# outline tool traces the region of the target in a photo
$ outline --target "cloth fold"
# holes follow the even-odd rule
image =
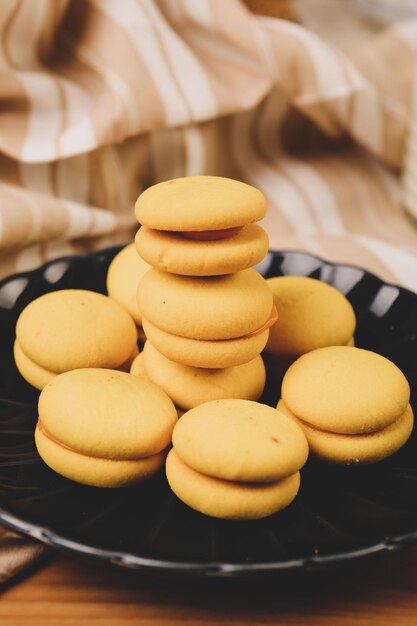
[[[232,176],[255,185],[266,194],[270,209],[264,222],[273,248],[305,249],[330,260],[361,265],[390,281],[417,289],[417,232],[400,207],[400,175],[410,123],[412,86],[417,50],[417,20],[398,24],[348,53],[300,25],[271,16],[279,5],[292,17],[290,1],[246,0],[250,7],[267,15],[256,15],[238,0],[21,0],[9,0],[0,5],[0,277],[34,267],[56,256],[87,251],[132,239],[136,226],[132,205],[140,192],[152,183],[175,177],[200,174]],[[5,533],[0,539],[0,577],[4,578],[42,553],[38,545]]]
[[[239,0],[202,0],[198,2],[159,0],[68,0],[57,3],[51,0],[9,1],[0,12],[0,70],[2,74],[0,124],[0,275],[30,268],[58,255],[84,251],[131,239],[135,225],[132,208],[135,197],[148,185],[163,179],[191,174],[221,174],[243,179],[262,188],[271,206],[266,222],[273,247],[297,247],[340,261],[355,260],[391,280],[414,288],[417,282],[416,232],[405,219],[399,204],[399,177],[410,120],[411,86],[417,46],[417,22],[398,24],[348,55],[297,23],[253,14]]]
[[[0,586],[6,582],[31,568],[34,565],[45,559],[48,552],[47,548],[41,544],[28,538],[19,535],[0,527]]]

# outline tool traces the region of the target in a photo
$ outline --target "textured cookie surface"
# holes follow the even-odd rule
[[[186,338],[171,334],[159,329],[143,317],[143,325],[148,339],[156,348],[160,352],[170,360],[187,365],[203,368],[228,368],[246,363],[257,357],[265,346],[268,338],[269,330],[247,337],[227,340],[202,340]]]
[[[281,399],[276,408],[296,420],[302,428],[307,438],[311,452],[322,459],[330,462],[350,465],[355,464],[368,464],[378,462],[398,451],[407,441],[412,431],[414,422],[413,413],[410,405],[407,406],[404,412],[398,419],[388,426],[378,431],[359,435],[353,435],[333,433],[317,429],[297,419],[286,406]]]
[[[242,398],[250,400],[257,400],[262,393],[265,382],[265,369],[262,359],[259,355],[249,362],[232,368],[218,369],[195,368],[169,360],[163,355],[148,341],[145,345],[143,353],[143,365],[147,376],[167,393],[177,407],[189,409],[208,401],[229,398]]]
[[[267,235],[263,228],[255,224],[251,224],[244,227],[236,234],[228,238],[211,241],[198,241],[186,238],[176,233],[159,231],[143,227],[138,231],[135,241],[138,250],[142,257],[146,259],[148,263],[160,270],[182,275],[201,276],[221,275],[236,272],[250,267],[260,262],[267,252],[269,243]]]
[[[33,361],[23,352],[17,340],[14,342],[14,357],[16,366],[21,375],[26,381],[37,389],[41,390],[59,374],[53,372],[44,368]],[[139,353],[140,352],[136,344],[132,353],[126,361],[120,365],[117,369],[125,372],[129,371],[132,363]]]
[[[134,244],[130,244],[121,250],[114,258],[110,265],[108,270],[106,283],[109,296],[123,306],[129,313],[137,325],[141,325],[141,315],[137,304],[136,293],[138,284],[141,278],[151,267],[139,255]]]
[[[335,345],[346,345],[351,341],[355,330],[356,320],[352,306],[342,293],[333,287],[321,281],[307,277],[297,276],[284,276],[268,279],[267,283],[273,294],[274,302],[279,314],[279,319],[271,329],[266,350],[277,354],[297,356],[318,348]]]
[[[133,361],[130,368],[130,373],[133,375],[141,377],[149,380],[149,378],[146,373],[143,360],[143,352],[139,354],[138,354]]]
[[[236,227],[255,222],[263,218],[266,212],[266,201],[264,195],[257,189],[245,183],[235,180],[221,177],[207,176],[193,176],[169,180],[150,187],[141,194],[137,200],[135,210],[137,219],[141,224],[153,229],[177,231],[192,231],[215,230]]]
[[[166,472],[169,485],[178,498],[194,509],[209,516],[227,519],[254,519],[261,518],[271,515],[288,506],[297,494],[300,482],[300,476],[298,472],[289,477],[277,482],[267,483],[242,483],[223,480],[207,476],[196,471],[186,465],[180,458],[173,448],[168,455],[166,463]]]
[[[164,449],[170,443],[172,430],[177,418],[175,407],[165,392],[150,382],[120,371],[100,369],[80,369],[70,371],[58,376],[42,390],[39,400],[39,418],[43,427],[52,438],[74,450],[87,455],[117,459],[135,459],[153,455]]]
[[[145,274],[138,287],[138,303],[144,317],[157,327],[169,333],[188,338],[206,340],[218,340],[242,337],[261,328],[270,316],[273,304],[272,295],[263,277],[251,268],[231,275],[199,278],[180,276],[151,269]]]
[[[35,432],[35,440],[38,451],[45,463],[56,472],[76,482],[99,487],[122,487],[143,480],[157,472],[163,464],[166,456],[165,451],[159,453],[143,459],[132,459],[119,460],[95,457],[81,454],[59,445],[47,437],[38,427]]]
[[[40,390],[44,388],[56,375],[56,373],[43,368],[39,365],[27,357],[16,340],[14,346],[14,356],[16,367],[25,380],[34,387]]]
[[[295,473],[304,465],[308,455],[308,445],[302,429],[291,419],[269,406],[245,400],[227,399],[205,403],[185,413],[175,427],[173,434],[173,445],[178,455],[188,466],[201,473],[217,478],[236,481],[265,482],[276,481]]]
[[[356,434],[376,431],[389,425],[403,414],[409,402],[410,390],[406,378],[395,364],[380,355],[370,351],[352,347],[327,347],[310,352],[302,356],[294,362],[285,374],[282,385],[282,398],[289,409],[298,417],[309,424],[319,429],[337,433]]]
[[[116,368],[129,359],[134,350],[137,339],[136,327],[132,319],[122,306],[107,296],[85,290],[62,290],[43,295],[30,303],[22,312],[17,322],[16,337],[20,347],[27,357],[45,369],[58,373],[81,367],[101,367]]]

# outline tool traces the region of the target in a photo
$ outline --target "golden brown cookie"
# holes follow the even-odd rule
[[[20,373],[30,383],[40,389],[56,374],[83,367],[98,367],[120,369],[128,368],[137,351],[137,332],[133,320],[123,307],[110,298],[95,292],[77,289],[51,292],[38,298],[27,305],[20,315],[16,327],[15,361]]]
[[[151,268],[139,283],[137,295],[139,306],[144,318],[163,331],[182,337],[204,340],[221,340],[241,337],[260,331],[269,320],[273,307],[272,295],[263,277],[251,268],[231,275],[199,278],[170,274]]]
[[[266,483],[246,483],[222,480],[204,475],[187,466],[180,458],[173,448],[168,455],[166,463],[166,472],[169,485],[178,498],[192,508],[208,516],[226,519],[257,519],[266,517],[275,513],[289,505],[296,496],[300,485],[300,476],[298,472],[278,482]]]
[[[66,372],[55,377],[43,390],[39,399],[39,419],[35,436],[39,452],[45,462],[57,472],[73,480],[91,485],[112,487],[130,483],[155,472],[163,462],[166,449],[170,442],[172,430],[177,420],[177,415],[174,405],[165,392],[152,383],[126,373],[104,369],[86,368]]]
[[[138,252],[151,265],[157,269],[176,274],[195,276],[209,276],[229,274],[249,268],[261,261],[267,252],[269,243],[268,237],[264,229],[255,224],[249,224],[230,237],[211,241],[203,241],[187,238],[178,233],[159,231],[143,227],[138,231],[135,241]]]
[[[281,399],[277,404],[277,409],[296,420],[302,427],[308,441],[311,453],[326,461],[348,465],[376,463],[393,454],[401,448],[407,441],[412,431],[414,422],[413,413],[410,405],[407,406],[403,414],[395,421],[385,428],[371,433],[349,435],[320,430],[300,420],[291,412]]]
[[[242,482],[271,482],[280,480],[297,472],[306,462],[308,454],[308,445],[302,430],[296,422],[273,408],[253,401],[232,399],[226,399],[205,403],[185,413],[175,427],[173,435],[173,445],[178,455],[188,466],[201,473],[217,478]]]
[[[264,195],[257,189],[245,183],[232,179],[215,176],[191,176],[165,181],[148,188],[138,198],[135,209],[137,220],[143,225],[153,229],[169,231],[203,231],[220,230],[243,226],[258,221],[264,217],[266,212],[266,201]]]
[[[344,295],[330,285],[312,278],[300,276],[281,276],[268,279],[267,283],[273,295],[274,302],[280,318],[271,328],[266,350],[270,353],[284,357],[295,358],[307,352],[323,347],[337,345],[348,345],[352,343],[356,324],[355,314],[351,305]]]
[[[150,269],[150,265],[139,255],[134,244],[132,243],[121,250],[114,258],[109,266],[106,281],[108,295],[126,309],[131,316],[138,327],[141,327],[141,315],[136,298],[137,286],[140,280],[146,272]]]
[[[169,360],[163,355],[148,341],[145,345],[143,353],[142,371],[150,380],[162,388],[169,396],[177,407],[187,410],[209,401],[230,398],[240,398],[250,400],[257,400],[263,392],[265,381],[265,370],[262,359],[259,355],[252,360],[245,364],[229,368],[213,369],[191,367]]]
[[[299,358],[288,370],[282,382],[282,398],[287,406],[296,416],[316,428],[342,434],[357,434],[376,431],[389,425],[403,414],[409,402],[410,396],[410,389],[406,378],[396,365],[384,357],[374,352],[357,348],[337,346],[319,349],[308,353]]]

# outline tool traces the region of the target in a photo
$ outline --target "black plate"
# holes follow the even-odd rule
[[[248,576],[264,572],[321,568],[417,541],[417,430],[403,449],[385,462],[364,468],[335,468],[310,461],[303,470],[300,494],[288,509],[265,520],[250,522],[234,522],[211,519],[188,509],[170,491],[162,474],[137,487],[114,490],[106,490],[77,485],[53,473],[38,457],[33,442],[33,432],[37,417],[36,404],[38,394],[21,379],[15,368],[12,351],[16,319],[26,304],[45,292],[72,287],[104,292],[107,266],[119,248],[113,248],[91,255],[56,260],[37,270],[14,276],[0,282],[0,523],[55,547],[98,558],[131,568],[187,574]],[[393,360],[406,374],[411,385],[415,409],[417,396],[417,294],[384,282],[360,268],[332,264],[301,252],[271,252],[258,269],[267,277],[285,274],[309,275],[330,283],[345,293],[355,308],[358,320],[357,345],[374,350]],[[273,404],[280,391],[270,386],[265,400]]]

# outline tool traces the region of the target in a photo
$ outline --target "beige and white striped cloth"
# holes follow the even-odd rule
[[[411,85],[417,50],[417,22],[401,23],[348,56],[298,24],[253,14],[238,0],[3,0],[0,4],[0,276],[30,268],[59,255],[87,250],[130,239],[134,228],[133,202],[143,188],[161,179],[194,174],[219,174],[240,178],[263,189],[271,206],[265,222],[273,247],[305,249],[336,261],[355,262],[392,281],[417,289],[417,231],[401,210],[399,176],[409,124]]]

